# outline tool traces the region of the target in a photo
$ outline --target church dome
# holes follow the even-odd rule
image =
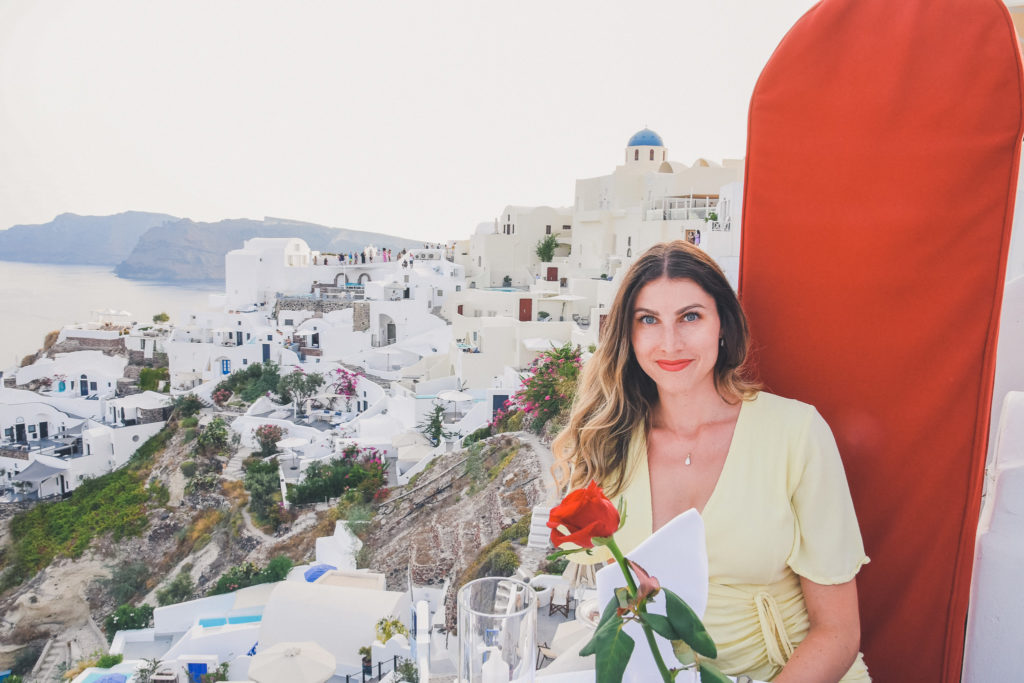
[[[663,147],[664,145],[661,137],[655,132],[645,127],[644,129],[634,134],[629,140],[627,147],[648,146],[652,146]]]

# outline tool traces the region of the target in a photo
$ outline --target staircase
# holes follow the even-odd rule
[[[47,682],[52,680],[59,674],[58,665],[68,665],[66,656],[68,649],[66,643],[59,642],[55,639],[50,639],[30,675],[26,677],[27,681]]]
[[[527,547],[532,548],[547,549],[550,545],[550,530],[547,526],[547,522],[549,517],[550,507],[538,505],[533,507],[532,512],[531,524],[528,539]]]

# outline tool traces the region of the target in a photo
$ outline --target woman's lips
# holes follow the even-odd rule
[[[664,370],[671,372],[674,372],[682,370],[688,366],[692,362],[692,358],[687,360],[678,360],[670,361],[664,360],[660,361],[656,361],[657,365]]]

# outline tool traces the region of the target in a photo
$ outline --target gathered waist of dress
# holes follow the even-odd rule
[[[731,673],[757,673],[760,680],[768,680],[780,671],[807,633],[809,623],[799,577],[791,573],[778,583],[767,585],[709,583],[708,608],[703,622],[718,646],[718,661],[724,672]]]
[[[772,680],[782,669],[807,634],[810,624],[799,576],[793,572],[780,581],[770,585],[709,583],[708,603],[703,620],[708,631],[718,648],[717,664],[723,672],[732,675],[747,674],[756,680]],[[842,680],[843,683],[855,681],[870,681],[863,659],[859,654],[856,661]]]

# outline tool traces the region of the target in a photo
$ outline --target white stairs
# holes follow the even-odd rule
[[[546,526],[549,517],[550,507],[539,505],[533,507],[532,512],[531,524],[528,539],[527,547],[531,548],[546,549],[550,547],[550,529]]]

